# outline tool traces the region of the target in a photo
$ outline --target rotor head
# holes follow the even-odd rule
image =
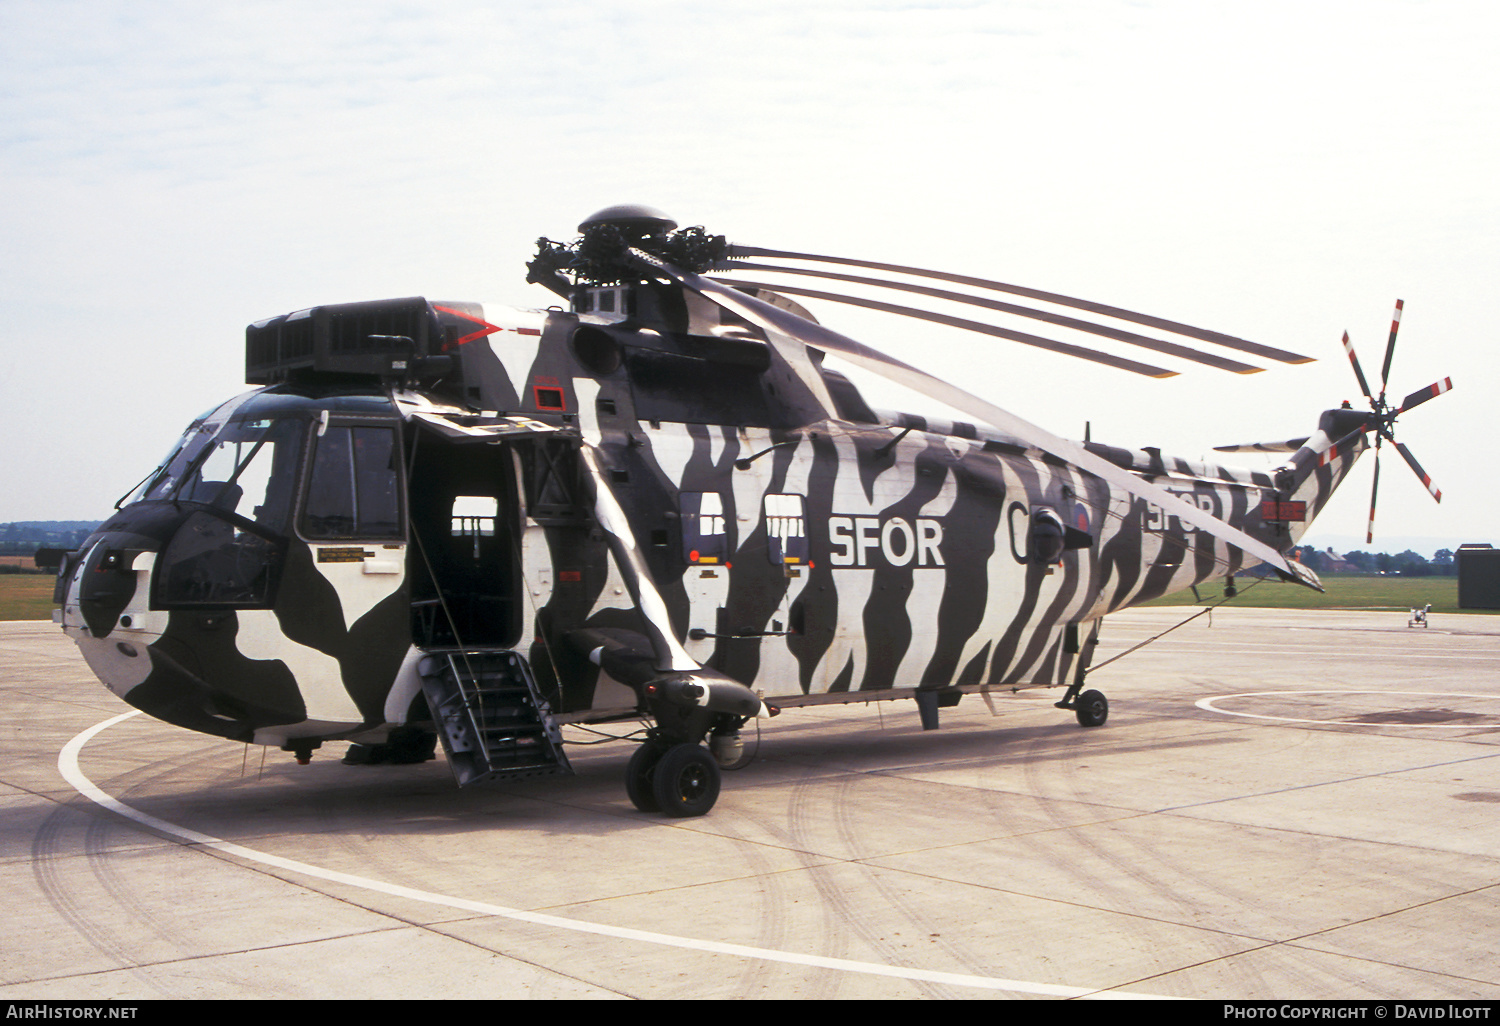
[[[581,222],[576,230],[585,235],[593,228],[608,225],[617,229],[627,237],[643,238],[655,235],[663,235],[677,228],[677,222],[658,209],[649,206],[636,204],[621,204],[601,209]]]

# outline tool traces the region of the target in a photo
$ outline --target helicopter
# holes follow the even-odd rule
[[[1264,566],[1285,580],[1320,589],[1314,573],[1285,556],[1366,448],[1390,441],[1440,500],[1440,494],[1392,431],[1397,416],[1452,387],[1447,379],[1393,404],[1384,399],[1397,325],[1393,325],[1377,397],[1344,342],[1371,411],[1326,410],[1309,437],[1247,447],[1290,454],[1274,471],[1236,469],[1061,437],[822,325],[800,300],[849,304],[956,326],[1155,378],[1173,370],[1005,327],[867,298],[745,278],[772,271],[937,298],[1093,334],[1237,374],[1260,370],[1243,358],[1298,364],[1309,358],[1161,318],[985,279],[889,264],[735,245],[641,205],[598,211],[568,244],[541,239],[526,276],[567,303],[535,311],[419,297],[319,306],[255,322],[246,328],[246,393],[209,409],[78,550],[56,553],[55,617],[103,684],[129,704],[177,727],[309,756],[326,741],[349,741],[345,762],[419,763],[443,749],[458,785],[570,773],[562,727],[645,721],[624,782],[634,807],[678,817],[707,814],[719,797],[723,772],[748,762],[741,731],[754,720],[806,705],[914,699],[926,730],[965,695],[1051,687],[1084,728],[1106,723],[1108,699],[1085,684],[1104,615],[1152,598]],[[974,419],[970,423],[874,410],[827,354],[904,384]],[[998,292],[1125,324],[1121,327],[995,298]],[[1168,334],[1230,350],[1233,357],[1156,337]],[[899,274],[906,280],[875,278],[831,267]]]

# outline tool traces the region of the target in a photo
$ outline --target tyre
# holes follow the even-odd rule
[[[703,815],[713,807],[720,792],[721,774],[719,767],[708,750],[697,744],[680,744],[669,749],[657,764],[652,779],[652,791],[659,809],[667,815],[682,818]]]
[[[641,812],[656,812],[661,810],[653,791],[652,783],[655,771],[666,750],[662,745],[648,741],[640,745],[632,756],[627,767],[626,786],[627,795],[634,806]]]
[[[1088,690],[1079,695],[1075,702],[1075,712],[1079,724],[1086,727],[1095,727],[1103,725],[1107,721],[1108,711],[1108,703],[1104,694],[1096,690]]]

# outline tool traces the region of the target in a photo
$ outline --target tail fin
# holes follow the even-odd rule
[[[1335,409],[1321,413],[1317,428],[1276,474],[1278,493],[1287,496],[1287,501],[1297,506],[1301,517],[1289,518],[1288,528],[1294,540],[1304,532],[1308,523],[1320,512],[1349,472],[1358,456],[1371,446],[1366,433],[1375,427],[1371,414],[1350,409]]]

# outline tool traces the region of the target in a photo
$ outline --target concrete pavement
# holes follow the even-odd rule
[[[129,709],[93,679],[71,644],[50,623],[1,624],[0,884],[5,892],[0,998],[679,998],[1062,997],[1122,993],[1204,998],[1500,998],[1500,617],[1438,616],[1427,630],[1407,628],[1405,614],[1220,609],[1090,676],[1113,706],[1105,727],[1083,730],[1048,691],[995,696],[996,717],[976,695],[942,712],[943,730],[922,732],[914,702],[795,709],[764,723],[756,760],[726,777],[719,805],[703,819],[673,820],[636,813],[623,793],[628,742],[569,748],[577,777],[457,790],[442,760],[416,767],[342,766],[340,745],[317,751],[310,766],[135,716],[103,730],[81,747],[71,783],[58,755],[79,734]],[[1108,619],[1098,662],[1183,619],[1187,609],[1144,609]],[[134,812],[121,814],[80,793],[80,778]]]

